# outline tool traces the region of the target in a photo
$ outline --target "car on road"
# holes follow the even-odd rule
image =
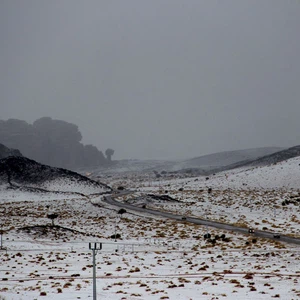
[[[185,221],[186,219],[185,215],[184,217],[183,215],[181,219]]]
[[[274,233],[273,236],[274,238],[279,239],[280,238],[280,234],[278,233]]]
[[[255,232],[253,228],[251,226],[248,230],[249,233],[254,233]]]

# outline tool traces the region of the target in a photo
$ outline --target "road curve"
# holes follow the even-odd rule
[[[300,239],[280,234],[280,238],[274,238],[274,233],[265,231],[257,230],[253,233],[249,233],[247,228],[240,227],[228,224],[218,222],[199,218],[191,217],[185,217],[187,218],[183,221],[192,223],[216,228],[245,234],[258,237],[263,238],[285,242],[291,244],[295,244],[300,245]],[[120,202],[113,199],[112,195],[107,195],[104,199],[105,202],[112,205],[132,210],[164,217],[168,218],[182,221],[182,215],[177,215],[172,213],[166,212],[145,208],[139,207],[129,204]],[[119,195],[131,194],[131,192],[124,191],[118,194]]]

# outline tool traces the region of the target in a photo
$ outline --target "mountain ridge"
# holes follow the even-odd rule
[[[253,148],[238,150],[226,151],[218,152],[197,157],[193,158],[180,162],[174,166],[174,169],[186,169],[190,168],[192,169],[196,168],[206,170],[214,169],[234,164],[239,162],[252,160],[266,155],[271,154],[284,149],[280,147],[261,147],[259,148]]]

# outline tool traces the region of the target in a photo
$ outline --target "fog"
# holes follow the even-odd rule
[[[161,159],[187,158],[220,151],[269,146],[285,147],[300,144],[300,37],[300,2],[276,0],[221,1],[179,0],[124,1],[98,0],[53,0],[49,1],[33,0],[0,1],[0,91],[0,120],[17,118],[31,123],[37,119],[45,116],[77,124],[86,144],[93,144],[103,151],[109,147],[115,150],[114,159],[130,158]]]

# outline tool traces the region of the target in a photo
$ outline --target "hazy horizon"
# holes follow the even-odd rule
[[[37,119],[47,116],[76,124],[83,135],[82,143],[96,145],[103,153],[108,147],[115,150],[114,159],[184,159],[224,151],[247,149],[259,147],[288,147],[300,144],[300,63],[299,54],[300,2],[273,0],[223,1],[173,0],[157,1],[121,1],[71,0],[59,1],[18,0],[0,2],[0,77],[1,99],[0,120],[15,118],[32,123]]]

